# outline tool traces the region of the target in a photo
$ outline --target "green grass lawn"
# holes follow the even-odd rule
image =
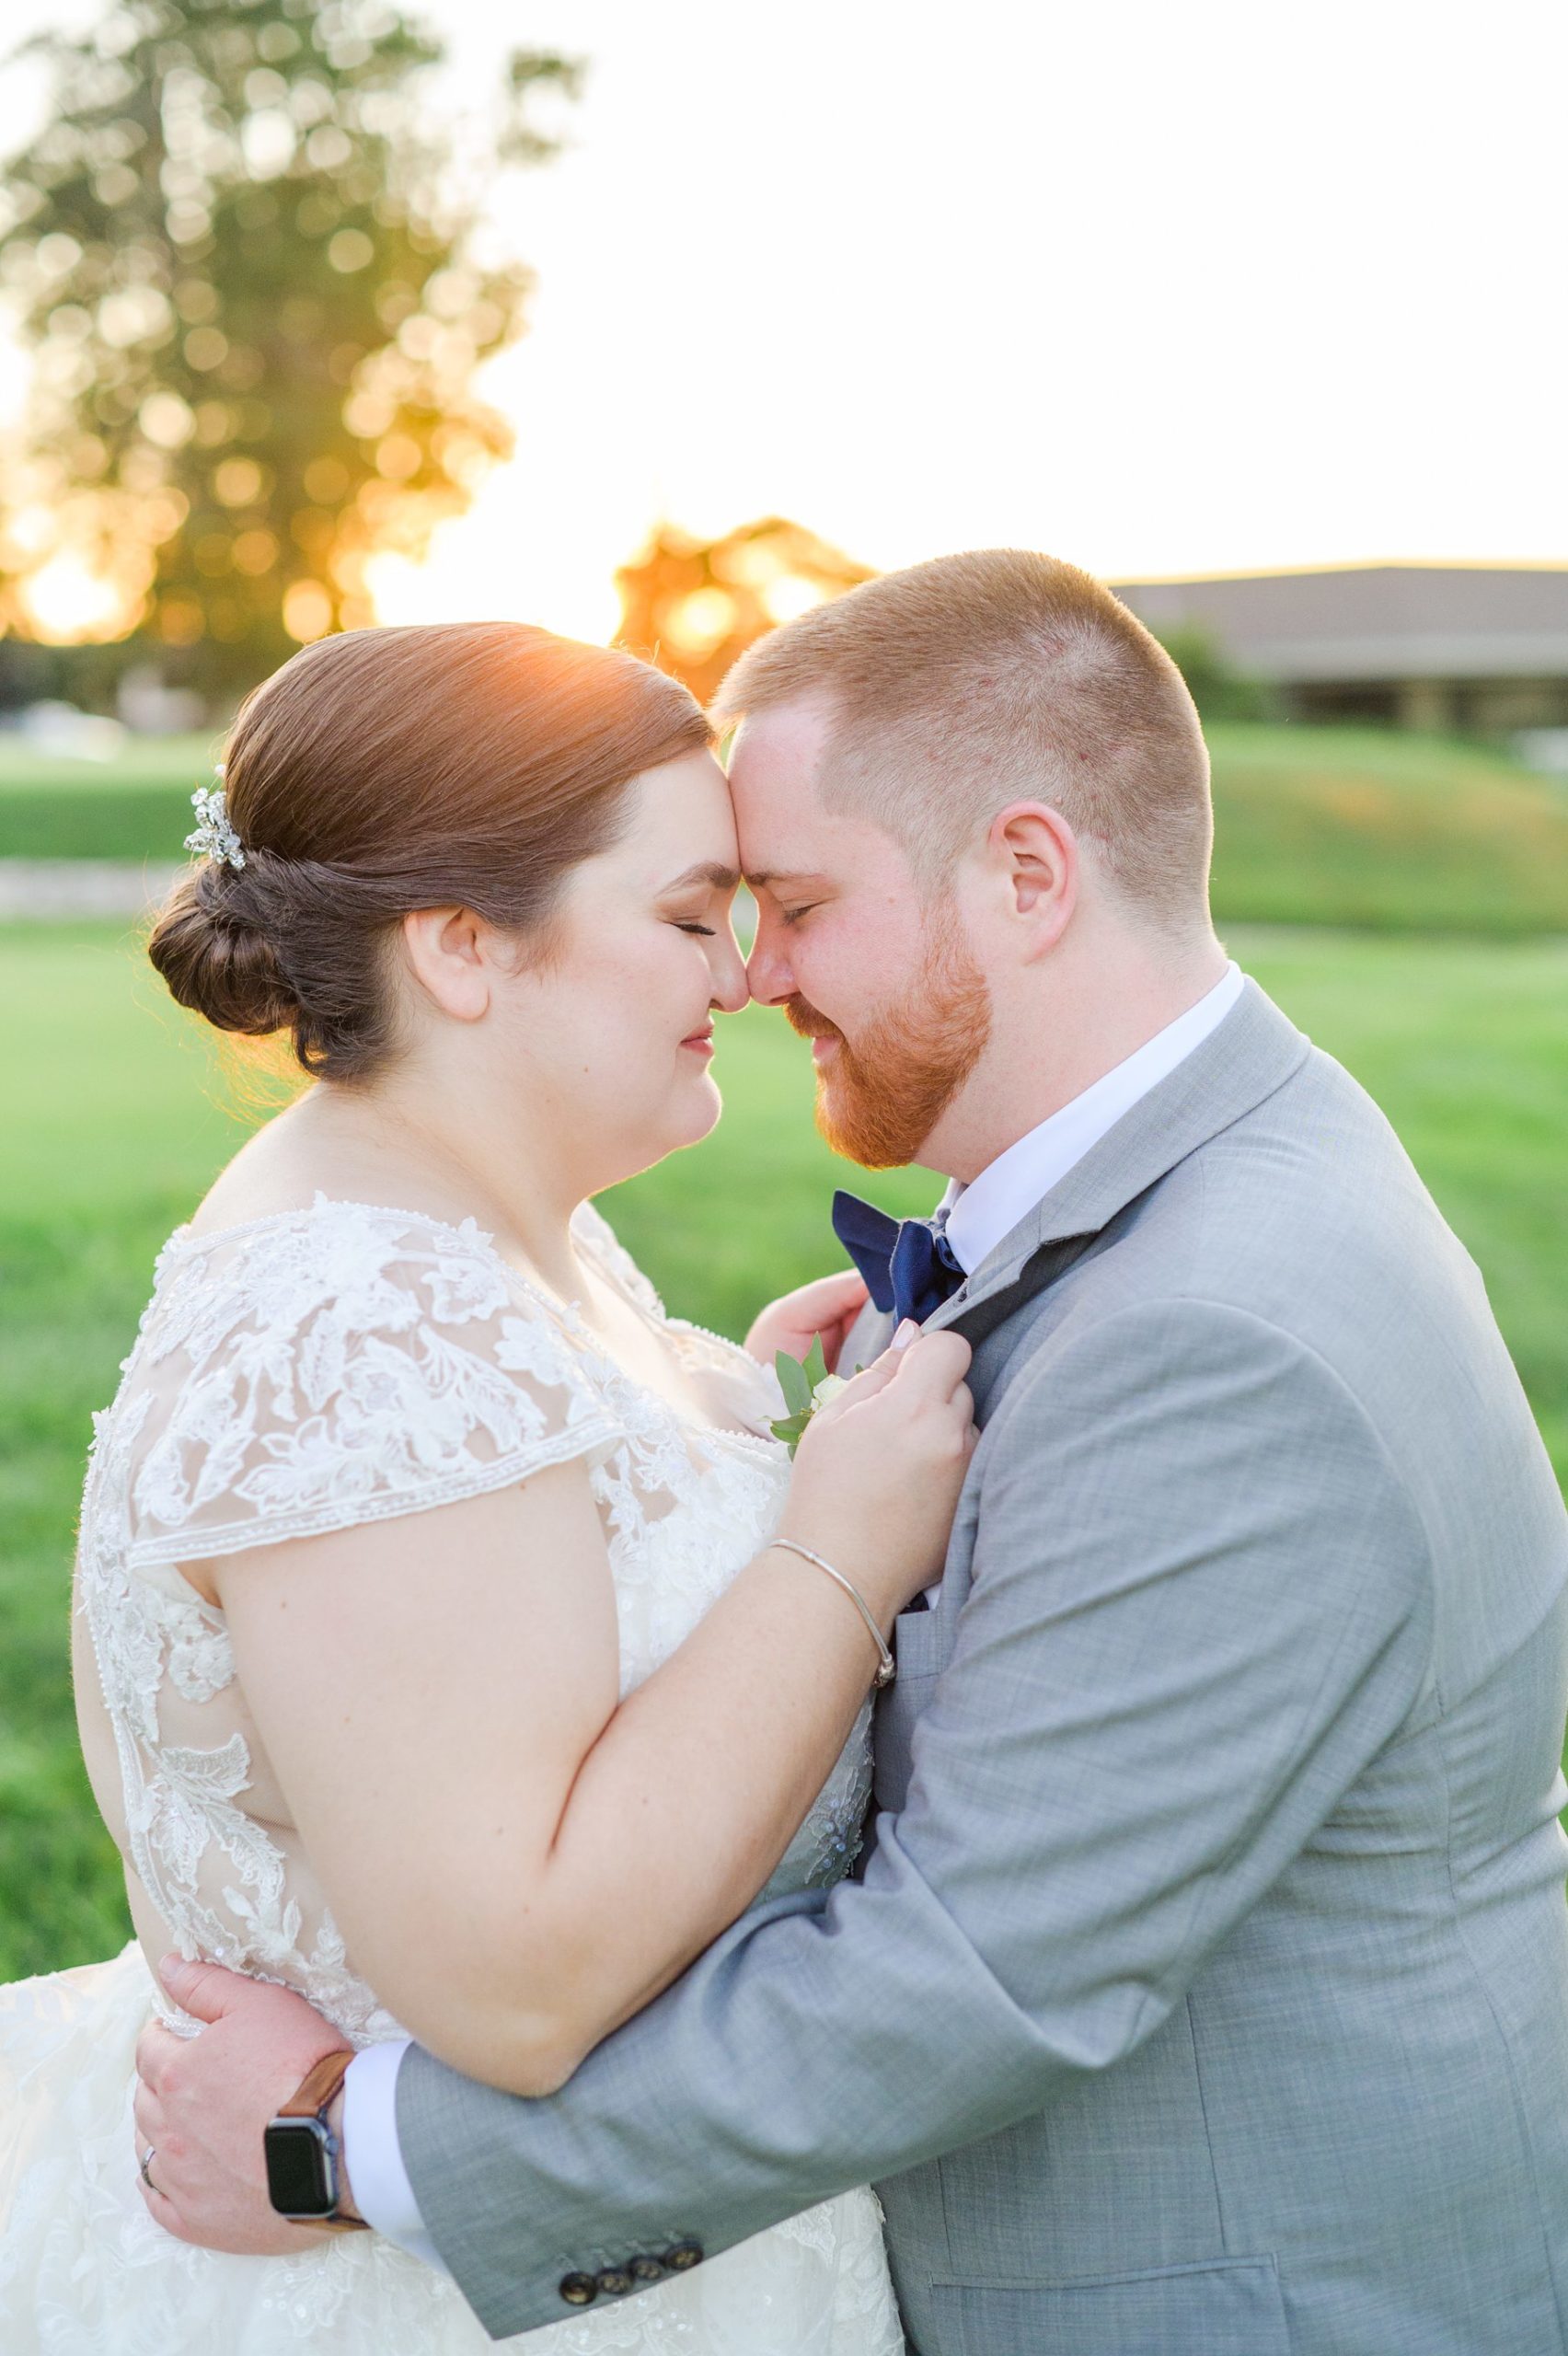
[[[76,1760],[66,1675],[66,1606],[72,1535],[91,1410],[107,1403],[147,1294],[155,1253],[245,1132],[206,1036],[171,1006],[131,943],[107,928],[0,928],[1,1072],[6,1116],[0,1170],[0,1979],[106,1954],[125,1934],[116,1871]],[[1568,941],[1510,943],[1232,930],[1231,948],[1318,1042],[1339,1056],[1383,1103],[1485,1277],[1562,1476],[1568,1470]],[[721,1027],[719,1066],[727,1117],[715,1137],[605,1199],[609,1216],[675,1309],[736,1334],[764,1297],[838,1263],[826,1219],[832,1185],[848,1180],[897,1211],[928,1207],[937,1186],[919,1172],[865,1179],[829,1156],[810,1126],[810,1075],[803,1047],[777,1018],[755,1011]]]
[[[79,858],[163,862],[182,858],[184,838],[194,824],[190,800],[195,787],[213,783],[213,763],[222,737],[214,733],[159,739],[132,739],[116,759],[99,762],[49,756],[19,740],[0,740],[0,857],[43,859]]]
[[[1482,746],[1386,730],[1222,723],[1205,729],[1212,753],[1216,841],[1213,889],[1220,921],[1363,926],[1401,931],[1464,932],[1514,937],[1568,930],[1568,790]]]
[[[1346,924],[1401,931],[1460,932],[1515,938],[1568,931],[1568,792],[1486,747],[1385,730],[1231,723],[1210,725],[1218,837],[1214,899],[1222,922]],[[109,765],[52,759],[22,745],[0,743],[0,857],[178,860],[192,823],[189,799],[194,786],[210,782],[218,734],[136,742]]]

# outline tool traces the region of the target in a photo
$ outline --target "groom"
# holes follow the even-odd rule
[[[497,2337],[613,2303],[856,2182],[878,2183],[909,2340],[925,2356],[1562,2356],[1568,2340],[1568,1925],[1558,1758],[1568,1705],[1568,1537],[1561,1498],[1478,1278],[1370,1101],[1223,959],[1207,917],[1208,773],[1196,717],[1176,669],[1113,597],[1070,566],[1003,550],[944,560],[878,581],[771,635],[727,683],[743,857],[760,906],[752,987],[814,1038],[822,1123],[841,1149],[876,1166],[914,1160],[956,1181],[935,1224],[852,1230],[876,1300],[846,1351],[866,1357],[911,1306],[967,1336],[983,1431],[935,1600],[898,1623],[898,1679],[879,1705],[874,1846],[857,1883],[756,1909],[548,2100],[482,2089],[416,2050],[379,2049],[348,2073],[348,2175],[372,2221],[439,2256]],[[336,2037],[292,1995],[177,1964],[173,1992],[214,2025],[192,2044],[143,2040],[169,2223],[224,2247],[278,2246],[258,2188],[261,2125]]]

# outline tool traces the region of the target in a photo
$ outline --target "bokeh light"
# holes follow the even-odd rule
[[[108,634],[121,618],[122,602],[120,587],[81,557],[68,552],[60,554],[27,577],[19,591],[20,603],[40,636],[58,642],[72,642]]]
[[[291,637],[303,643],[311,642],[326,635],[331,626],[333,615],[332,600],[323,585],[310,579],[294,583],[285,595],[282,610],[284,626]]]

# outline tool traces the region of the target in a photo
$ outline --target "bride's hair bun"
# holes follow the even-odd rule
[[[258,1036],[271,1034],[292,1022],[298,1005],[281,971],[273,946],[242,904],[254,894],[229,888],[244,884],[244,875],[208,859],[183,877],[160,912],[148,942],[148,954],[177,1001],[201,1014],[219,1030]]]
[[[352,1081],[371,1076],[394,1050],[396,998],[386,953],[402,917],[421,908],[461,906],[498,927],[530,935],[548,926],[571,869],[613,844],[627,820],[627,788],[637,775],[711,744],[710,724],[685,687],[623,651],[579,643],[515,623],[485,623],[362,630],[325,639],[301,652],[245,701],[223,756],[224,803],[244,864],[205,857],[178,886],[153,930],[148,953],[176,998],[223,1030],[259,1035],[287,1029],[300,1064],[313,1075]]]

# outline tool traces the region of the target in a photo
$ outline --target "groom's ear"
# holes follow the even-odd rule
[[[1009,919],[1021,929],[1025,962],[1043,954],[1061,938],[1076,906],[1079,881],[1079,855],[1074,830],[1059,812],[1041,803],[1015,803],[1000,812],[993,821],[986,837],[986,855]]]

